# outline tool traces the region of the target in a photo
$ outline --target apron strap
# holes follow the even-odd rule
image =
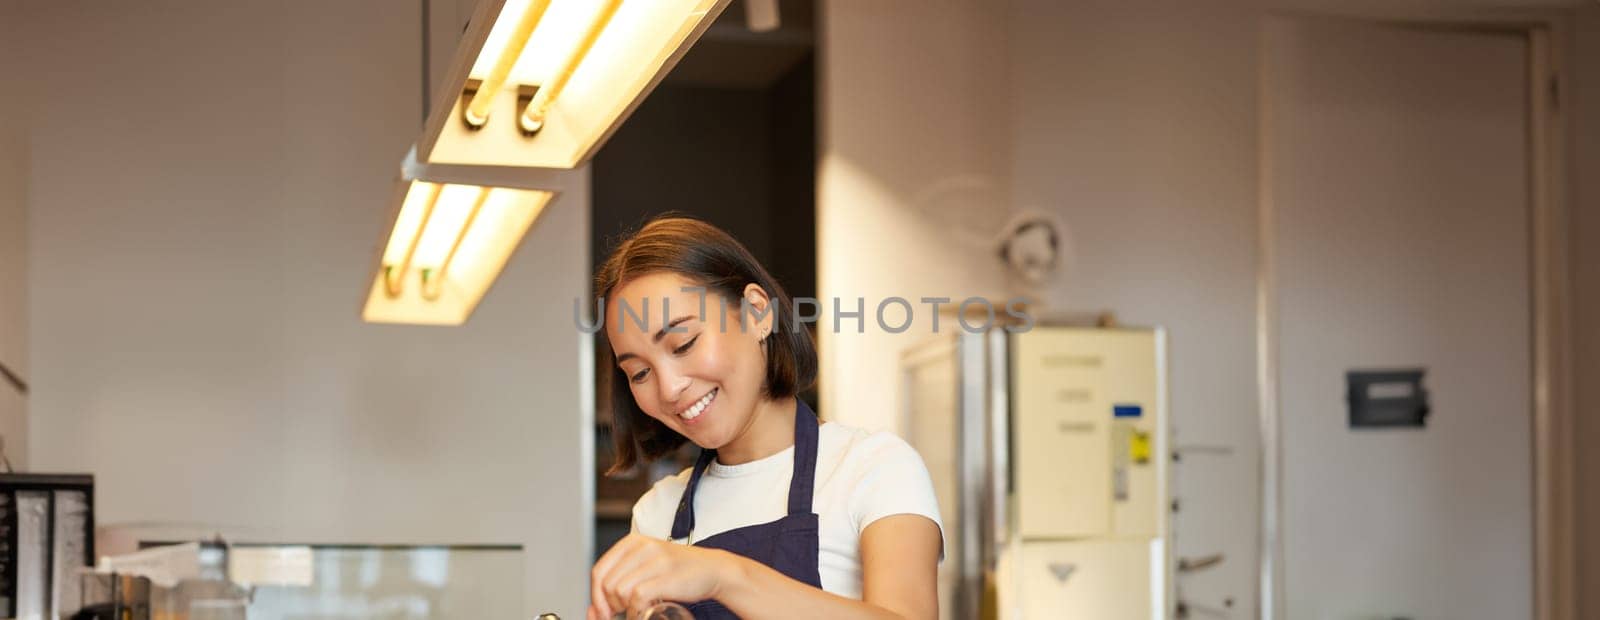
[[[818,420],[815,414],[803,400],[796,398],[794,464],[789,491],[788,504],[788,513],[792,515],[812,513],[812,498],[814,491],[818,441]],[[716,450],[702,449],[677,507],[670,537],[675,540],[688,538],[695,524],[693,500],[698,485],[704,473],[716,456]]]
[[[809,514],[813,512],[812,505],[819,436],[818,420],[815,414],[805,402],[796,397],[794,467],[789,491],[788,514],[793,515]]]
[[[704,472],[716,456],[716,450],[702,449],[692,472],[688,483],[681,497],[675,515],[672,531],[670,535],[672,539],[687,539],[694,526],[695,519],[692,500],[699,482]]]

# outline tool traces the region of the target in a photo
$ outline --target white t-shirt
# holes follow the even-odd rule
[[[888,432],[873,433],[831,422],[820,425],[813,506],[819,517],[819,571],[823,590],[843,596],[861,599],[862,585],[859,545],[861,531],[879,518],[900,514],[923,515],[943,528],[931,479],[919,454],[903,440]],[[695,526],[687,543],[691,544],[732,529],[776,521],[787,514],[788,491],[794,463],[792,447],[759,460],[732,466],[712,462],[700,481],[694,501]],[[688,469],[659,481],[634,505],[632,531],[663,540],[669,540],[676,510],[692,471]]]

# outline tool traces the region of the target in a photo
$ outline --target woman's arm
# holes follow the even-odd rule
[[[937,565],[942,542],[937,524],[921,515],[902,514],[881,518],[863,530],[859,543],[863,574],[863,601],[835,595],[792,579],[758,562],[727,552],[675,544],[631,534],[597,562],[592,573],[593,592],[590,619],[608,620],[613,613],[627,608],[630,617],[656,601],[716,599],[739,616],[750,620],[802,617],[927,620],[938,618]]]
[[[860,540],[863,580],[863,600],[859,601],[828,593],[793,580],[766,566],[741,557],[741,573],[724,586],[717,600],[741,617],[753,620],[794,617],[931,619],[938,618],[937,571],[941,541],[939,527],[924,516],[904,514],[886,517],[873,522],[862,533]]]

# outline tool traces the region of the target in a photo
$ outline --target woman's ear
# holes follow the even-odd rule
[[[744,288],[741,306],[741,310],[747,306],[751,311],[751,315],[756,319],[750,327],[758,335],[770,334],[775,323],[774,310],[771,306],[771,299],[767,292],[758,284],[750,283]],[[741,314],[741,326],[745,317]]]

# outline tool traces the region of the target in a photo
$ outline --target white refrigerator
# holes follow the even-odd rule
[[[1168,428],[1165,376],[1165,336],[1159,329],[1032,326],[1029,330],[945,334],[906,350],[901,356],[903,427],[930,467],[945,523],[946,555],[940,569],[941,617],[962,619],[1092,618],[1098,620],[1164,620],[1173,617]]]

